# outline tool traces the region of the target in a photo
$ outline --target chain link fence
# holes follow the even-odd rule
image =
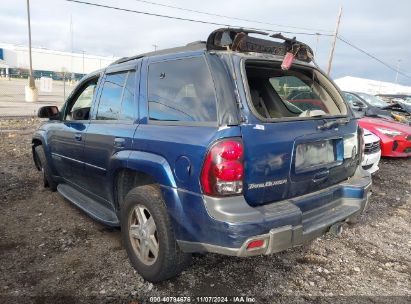
[[[25,102],[25,88],[28,84],[28,72],[22,71],[15,72],[11,71],[9,74],[0,73],[0,120],[14,119],[25,119],[35,117],[37,116],[37,112],[40,107],[48,105],[54,105],[61,107],[68,95],[70,94],[81,75],[74,75],[64,73],[43,75],[43,73],[34,73],[36,87],[38,91],[38,102]],[[44,90],[41,85],[41,77],[46,77],[50,78],[49,83],[48,90]]]

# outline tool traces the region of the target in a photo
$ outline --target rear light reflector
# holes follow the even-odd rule
[[[265,246],[265,241],[263,240],[253,240],[255,241],[251,241],[247,246],[247,250],[255,249],[260,248]]]
[[[211,146],[206,156],[201,173],[201,183],[203,191],[205,194],[213,196],[219,196],[241,194],[243,190],[243,173],[244,169],[243,158],[243,145],[240,138],[228,138],[217,142]]]

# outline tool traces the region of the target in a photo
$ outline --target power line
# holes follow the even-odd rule
[[[329,30],[310,28],[304,27],[300,27],[271,23],[252,19],[248,19],[230,16],[213,13],[196,10],[187,8],[170,5],[155,2],[151,1],[141,0],[133,0],[135,1],[152,5],[158,6],[175,9],[185,11],[192,12],[205,15],[217,17],[230,19],[239,21],[243,21],[255,23],[260,24],[276,26],[276,27],[289,28],[303,30],[321,32],[325,33],[329,33],[333,32]]]
[[[396,72],[401,75],[411,79],[411,76],[399,71],[398,69],[392,66],[373,55],[357,46],[352,43],[348,41],[340,35],[336,36],[339,40],[355,49],[382,64],[388,68]]]
[[[117,7],[94,3],[84,1],[72,0],[64,0],[64,1],[77,3],[82,4],[99,7],[129,12],[146,15],[160,17],[171,19],[187,21],[201,23],[214,25],[223,26],[229,26],[229,24],[227,24],[198,20],[187,18],[172,16],[153,13],[135,10]]]
[[[76,3],[93,6],[116,10],[146,15],[165,18],[183,21],[195,22],[198,23],[214,25],[226,27],[230,27],[243,28],[240,26],[232,25],[225,23],[221,23],[209,21],[180,17],[153,13],[137,10],[123,8],[117,7],[101,4],[84,1],[76,0],[64,0],[64,1]],[[313,36],[317,35],[324,36],[332,36],[332,34],[311,33],[305,32],[281,31],[283,33],[299,35],[308,35]],[[267,29],[262,29],[250,27],[247,27],[248,29],[253,30],[275,32],[279,30]]]
[[[197,23],[214,25],[226,27],[231,27],[242,28],[241,26],[237,26],[228,24],[209,21],[188,18],[166,15],[142,11],[123,8],[117,7],[101,4],[78,0],[64,0],[64,1],[104,8],[127,12],[159,17],[176,20],[193,22]],[[338,35],[337,38],[344,43],[350,46],[366,55],[382,64],[393,71],[397,72],[398,70],[380,59],[371,54],[348,41],[340,35]],[[284,33],[299,35],[322,36],[335,36],[331,34],[325,34],[309,32],[301,32],[285,31],[281,31]],[[276,30],[268,29],[264,29],[246,27],[251,30],[272,32],[276,32]],[[410,79],[411,77],[406,74],[402,72],[398,73]]]

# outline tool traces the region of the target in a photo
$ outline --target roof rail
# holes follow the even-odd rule
[[[176,53],[181,52],[190,51],[205,50],[206,48],[206,42],[204,41],[195,41],[190,43],[189,43],[184,46],[177,47],[159,50],[157,51],[149,52],[133,56],[128,57],[124,57],[117,60],[110,64],[110,66],[113,65],[122,63],[141,58],[150,56],[161,55]]]

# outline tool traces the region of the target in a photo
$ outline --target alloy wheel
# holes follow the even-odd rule
[[[136,254],[139,260],[144,264],[149,266],[155,263],[157,259],[159,252],[159,245],[156,226],[154,219],[149,211],[145,206],[141,205],[134,206],[134,208],[129,217],[129,235],[131,243]]]

